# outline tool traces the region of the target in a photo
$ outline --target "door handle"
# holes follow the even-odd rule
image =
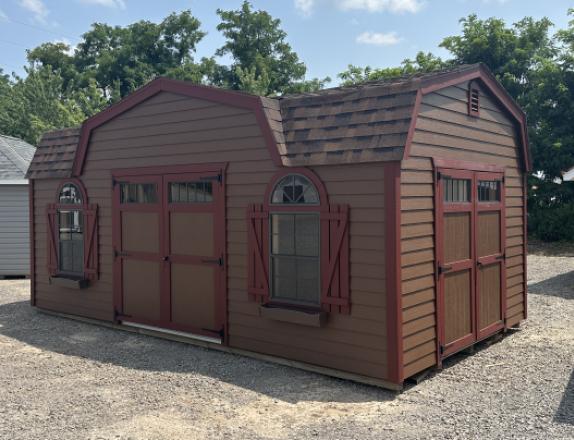
[[[166,262],[169,261],[169,256],[164,256],[162,259],[162,261]]]

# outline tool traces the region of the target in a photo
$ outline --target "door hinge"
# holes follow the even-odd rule
[[[203,181],[216,181],[220,183],[221,184],[223,180],[223,178],[222,173],[217,173],[219,174],[215,175],[200,177],[200,180]]]
[[[444,345],[440,344],[439,345],[439,352],[441,356],[444,354],[445,349]]]
[[[115,187],[118,183],[118,181],[114,178],[112,176],[112,189],[116,188]]]
[[[115,250],[113,252],[114,258],[121,257],[125,257],[130,255],[129,253],[121,251]]]
[[[440,275],[451,270],[452,270],[452,266],[445,266],[439,265],[438,271]]]
[[[501,260],[506,261],[506,253],[503,253],[503,254],[497,257],[496,256],[496,260]]]
[[[224,263],[223,257],[218,257],[220,258],[212,259],[202,259],[201,262],[204,263],[212,264],[216,264],[221,267],[225,264]]]

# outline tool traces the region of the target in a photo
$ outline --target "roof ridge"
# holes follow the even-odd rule
[[[408,84],[409,82],[422,81],[429,77],[435,76],[446,75],[454,72],[475,69],[483,63],[475,63],[473,64],[459,64],[445,69],[441,69],[425,72],[418,72],[362,82],[353,84],[331,87],[311,92],[288,94],[276,97],[280,101],[292,99],[316,97],[332,94],[345,93],[356,91],[369,87],[389,87],[394,84]]]

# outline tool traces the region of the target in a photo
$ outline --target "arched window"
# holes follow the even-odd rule
[[[84,203],[81,193],[77,185],[70,183],[66,183],[61,189],[59,194],[58,223],[59,258],[58,265],[60,273],[69,275],[82,276],[84,267],[84,215],[81,207]]]
[[[292,208],[298,206],[319,205],[318,191],[309,179],[304,176],[296,174],[288,174],[277,183],[272,193],[270,216],[270,237],[271,241],[270,254],[271,298],[276,301],[296,304],[316,306],[320,306],[320,223],[319,210],[300,212],[296,210],[275,210],[280,207]]]
[[[311,182],[305,176],[294,174],[289,174],[280,180],[277,184],[272,194],[271,201],[272,204],[306,205],[304,204],[319,205],[319,198],[317,190]]]
[[[349,258],[348,207],[344,205],[330,205],[324,185],[316,175],[306,168],[286,169],[279,171],[269,184],[262,204],[249,205],[248,210],[248,290],[250,298],[270,306],[318,309],[329,312],[349,313]]]
[[[56,203],[48,206],[48,229],[49,251],[48,266],[49,272],[52,277],[82,280],[97,278],[97,267],[98,261],[97,250],[97,205],[89,205],[85,189],[79,179],[72,179],[62,183],[59,187],[56,196]]]

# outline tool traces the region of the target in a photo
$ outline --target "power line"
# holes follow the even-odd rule
[[[22,44],[7,40],[0,39],[0,43],[3,43],[19,47],[23,48],[28,50],[29,48],[26,46],[22,45]]]
[[[67,38],[71,40],[78,40],[81,38],[79,37],[74,37],[60,33],[55,32],[45,28],[20,21],[9,17],[5,17],[6,20],[14,24],[16,24],[24,26],[51,34],[60,38]]]

